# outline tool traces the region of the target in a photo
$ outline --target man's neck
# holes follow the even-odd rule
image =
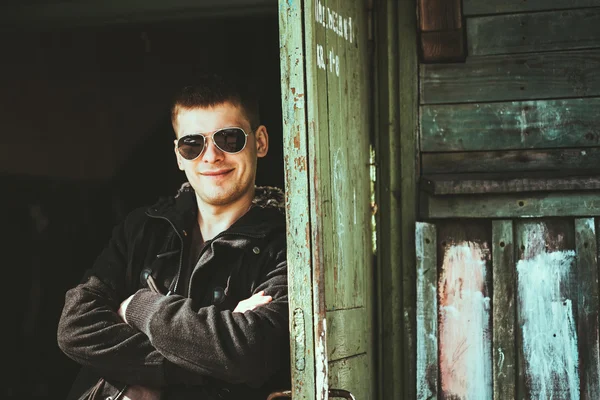
[[[222,232],[226,230],[242,216],[248,211],[252,203],[253,195],[252,197],[242,198],[233,204],[225,206],[212,206],[198,201],[198,222],[201,234],[204,241],[210,240]]]

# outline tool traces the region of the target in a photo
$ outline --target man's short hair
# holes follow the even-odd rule
[[[260,124],[258,97],[255,91],[250,84],[244,83],[240,80],[232,77],[213,74],[206,74],[195,80],[194,84],[182,88],[176,95],[173,102],[171,110],[171,119],[174,129],[176,126],[176,120],[178,113],[181,109],[207,108],[216,106],[225,103],[230,103],[241,108],[249,122],[252,130],[256,129]]]

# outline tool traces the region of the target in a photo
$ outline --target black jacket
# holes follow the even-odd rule
[[[197,219],[197,206],[194,192],[189,185],[184,185],[175,198],[164,199],[150,209],[139,209],[131,213],[123,223],[114,230],[111,240],[79,285],[67,292],[58,330],[58,343],[63,352],[84,367],[69,396],[76,398],[95,383],[100,376],[107,380],[103,395],[113,395],[127,384],[138,384],[161,388],[166,399],[264,399],[271,390],[289,388],[289,347],[285,216],[283,212],[283,194],[279,189],[257,187],[252,208],[228,229],[204,244],[198,262],[189,279],[189,298],[178,295],[178,276],[185,264],[190,242],[189,235]],[[262,290],[273,297],[273,302],[244,313],[231,313],[238,302]],[[127,319],[131,326],[123,322],[116,312],[121,302],[135,292],[127,310]],[[163,295],[148,289],[145,277],[150,273]]]

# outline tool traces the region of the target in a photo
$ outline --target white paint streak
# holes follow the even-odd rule
[[[316,359],[316,388],[318,392],[317,395],[317,399],[322,400],[327,400],[328,388],[328,364],[325,339],[326,337],[326,320],[325,317],[322,321],[322,329],[320,334],[317,339],[317,343],[315,351]]]
[[[489,327],[490,315],[490,298],[483,295],[486,276],[486,261],[489,257],[489,250],[477,243],[463,242],[457,245],[449,246],[445,252],[442,275],[440,281],[440,367],[442,390],[446,398],[481,400],[479,399],[492,399],[492,362]]]
[[[342,205],[343,186],[344,182],[343,167],[341,157],[342,154],[341,149],[337,149],[334,155],[333,171],[334,185],[335,190],[332,196],[335,200],[334,206],[337,225],[335,229],[337,236],[338,247],[337,252],[337,259],[338,263],[337,268],[340,269],[344,267],[344,243],[345,233],[344,216],[343,211],[346,209]]]
[[[542,399],[579,399],[579,387],[577,337],[572,301],[562,297],[561,286],[568,284],[569,276],[575,257],[575,252],[571,250],[547,253],[544,244],[547,239],[547,230],[544,224],[533,224],[527,226],[522,237],[527,238],[524,260],[520,260],[517,265],[518,281],[518,291],[520,303],[519,312],[522,323],[523,351],[526,363],[526,372],[529,383],[531,398]]]
[[[354,225],[358,224],[357,223],[357,212],[356,195],[356,188],[355,186],[353,193],[353,209],[354,221]]]

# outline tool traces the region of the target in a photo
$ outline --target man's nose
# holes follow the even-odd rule
[[[213,163],[222,159],[224,155],[222,150],[217,147],[211,137],[206,137],[206,147],[203,156],[203,161],[209,163]]]

